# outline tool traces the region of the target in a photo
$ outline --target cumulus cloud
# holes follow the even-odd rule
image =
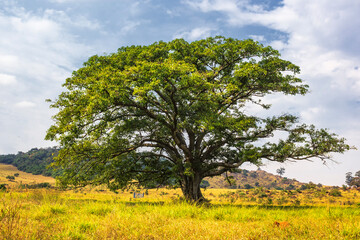
[[[273,103],[273,112],[297,112],[303,122],[314,123],[319,127],[329,128],[339,134],[346,137],[351,145],[360,145],[360,124],[358,120],[360,116],[360,73],[359,69],[360,55],[360,19],[357,15],[360,11],[360,2],[336,0],[331,1],[321,0],[317,1],[305,0],[284,0],[281,5],[268,10],[266,6],[253,5],[251,1],[243,0],[200,0],[198,1],[183,1],[190,7],[204,13],[215,12],[223,14],[226,23],[230,26],[242,27],[246,25],[256,25],[282,32],[288,36],[284,39],[267,40],[257,36],[252,36],[257,40],[268,44],[281,51],[282,57],[300,66],[302,70],[300,77],[310,85],[311,92],[305,97],[287,98],[286,102],[282,96],[274,96],[266,98]],[[295,176],[299,165],[288,170]],[[342,175],[334,181],[327,179],[329,183],[341,182]],[[346,157],[352,164],[353,168],[356,164],[354,159]],[[320,166],[311,171],[321,171]]]
[[[35,107],[36,105],[35,103],[28,101],[22,101],[15,104],[15,106],[19,108],[28,108]]]
[[[310,85],[312,92],[308,97],[324,97],[317,107],[332,108],[334,99],[358,99],[360,95],[360,75],[359,66],[360,58],[358,54],[360,50],[360,20],[357,16],[360,11],[360,2],[335,0],[330,2],[323,0],[319,1],[301,0],[283,0],[282,5],[268,11],[264,6],[251,4],[249,0],[202,0],[200,1],[184,1],[193,8],[203,12],[217,11],[224,14],[229,25],[239,26],[254,24],[262,25],[275,30],[283,32],[288,35],[285,40],[279,39],[267,43],[280,50],[284,58],[292,61],[301,67],[302,71],[301,77]],[[266,42],[266,39],[256,35],[252,36],[257,40]]]
[[[175,34],[174,37],[175,38],[183,38],[187,40],[192,41],[208,37],[210,36],[213,30],[211,28],[203,27],[204,28],[198,27],[200,28],[195,28],[189,31],[183,31]]]
[[[0,85],[11,85],[16,83],[16,77],[12,75],[4,74],[0,73]]]
[[[30,134],[31,138],[21,137],[24,142],[12,142],[12,144],[3,142],[11,137],[6,137],[0,140],[0,144],[7,147],[1,151],[12,152],[25,149],[20,146],[43,145],[44,131],[40,132],[34,128],[25,129],[25,126],[37,125],[49,126],[51,114],[47,105],[43,102],[47,98],[54,98],[61,90],[61,84],[71,73],[76,67],[80,58],[88,56],[91,49],[80,41],[70,30],[75,29],[83,29],[91,31],[99,27],[95,21],[88,21],[83,17],[77,16],[73,18],[61,11],[41,9],[37,11],[28,11],[24,8],[16,5],[16,1],[4,1],[0,11],[0,66],[0,86],[7,86],[0,89],[0,112],[2,116],[0,127],[0,133],[18,135]],[[34,109],[37,109],[38,113],[34,115]],[[15,125],[22,125],[21,129]]]

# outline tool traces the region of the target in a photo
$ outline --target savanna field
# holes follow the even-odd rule
[[[360,192],[356,190],[314,188],[301,191],[291,190],[266,190],[262,188],[257,188],[248,190],[208,189],[203,192],[205,197],[210,200],[210,204],[199,206],[187,204],[180,200],[181,193],[179,189],[157,189],[141,190],[145,197],[133,199],[132,191],[114,193],[101,189],[88,189],[65,191],[53,189],[22,189],[14,185],[11,189],[0,192],[0,239],[360,239]]]

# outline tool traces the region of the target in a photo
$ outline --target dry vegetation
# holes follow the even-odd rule
[[[142,199],[132,199],[132,192],[111,193],[103,190],[61,191],[52,189],[48,190],[40,189],[35,190],[17,189],[0,192],[0,239],[355,239],[360,238],[360,213],[358,191],[354,190],[339,190],[342,196],[334,197],[330,196],[316,197],[315,190],[311,189],[305,191],[293,198],[284,191],[273,190],[263,192],[268,196],[261,196],[259,190],[255,189],[247,190],[231,190],[209,189],[205,191],[205,196],[211,200],[211,205],[196,206],[187,204],[179,200],[180,191],[176,189],[149,189]],[[288,201],[286,203],[276,201],[282,197]],[[308,204],[305,200],[311,196],[313,202]],[[265,199],[273,199],[272,203]]]
[[[270,189],[281,188],[285,189],[291,186],[294,188],[298,188],[304,184],[294,179],[290,179],[281,177],[277,175],[272,174],[262,170],[252,171],[248,171],[243,169],[240,173],[232,173],[228,174],[229,179],[227,181],[224,174],[220,176],[216,176],[211,178],[205,178],[210,184],[209,188],[246,188],[246,184],[250,187],[255,187],[259,186],[268,188]]]
[[[91,189],[82,189],[74,191],[62,191],[54,189],[29,189],[19,188],[19,181],[25,181],[25,175],[21,172],[8,166],[6,174],[21,173],[7,190],[0,191],[0,239],[337,239],[360,239],[360,192],[356,190],[320,187],[312,184],[305,190],[268,190],[264,188],[244,189],[208,189],[203,191],[206,198],[210,200],[210,204],[200,206],[190,205],[180,200],[181,194],[180,189],[157,189],[141,190],[145,198],[133,198],[132,191],[113,193],[101,188]],[[34,174],[29,181],[40,183],[43,177]]]
[[[43,183],[47,182],[51,184],[55,184],[55,179],[51,177],[48,177],[40,175],[33,175],[32,173],[28,173],[21,171],[20,171],[15,167],[12,165],[4,164],[0,164],[0,184],[7,184],[13,186],[15,186],[21,184],[30,184]],[[15,174],[19,174],[14,180],[10,181],[5,177],[10,176],[14,176]]]

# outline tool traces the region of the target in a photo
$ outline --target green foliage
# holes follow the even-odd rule
[[[285,168],[283,167],[280,168],[275,171],[281,176],[285,173]]]
[[[6,175],[6,180],[7,178],[10,182],[11,181],[15,180],[15,177],[13,176],[8,175],[7,177]]]
[[[360,171],[358,171],[355,173],[355,177],[354,175],[353,177],[351,172],[346,173],[346,181],[345,181],[348,186],[350,187],[354,186],[355,187],[360,187]]]
[[[0,163],[10,164],[15,166],[20,170],[28,173],[32,173],[36,175],[52,176],[54,177],[60,174],[60,171],[56,171],[47,167],[54,162],[54,157],[56,157],[58,153],[59,149],[55,147],[50,148],[34,148],[29,151],[25,153],[23,152],[19,152],[16,154],[0,155]],[[19,176],[19,173],[14,174],[15,177]]]
[[[295,188],[295,186],[291,184],[285,188],[287,189],[285,190],[294,190]]]
[[[64,170],[64,174],[59,180],[65,185],[107,184],[111,189],[124,188],[131,184],[144,185],[150,184],[167,185],[180,184],[187,199],[196,201],[202,198],[200,187],[201,179],[222,174],[238,168],[246,161],[260,166],[263,159],[281,162],[291,159],[296,160],[319,158],[324,161],[330,159],[327,153],[334,152],[342,153],[351,148],[342,139],[324,129],[317,130],[314,126],[296,125],[298,121],[297,117],[289,114],[262,118],[246,114],[245,105],[256,104],[267,110],[271,106],[260,100],[267,95],[277,93],[292,95],[308,93],[308,86],[295,76],[300,72],[299,67],[281,58],[279,52],[251,40],[240,40],[218,36],[189,43],[182,39],[177,39],[170,42],[157,42],[148,46],[138,46],[122,47],[115,53],[104,56],[93,56],[63,84],[66,89],[50,106],[60,111],[53,117],[55,122],[48,131],[45,139],[59,141],[61,149],[54,166]],[[276,142],[262,142],[263,139],[271,138],[276,131],[284,131],[288,133],[287,139]]]
[[[246,189],[250,189],[254,187],[249,184],[245,184],[244,187]]]
[[[250,177],[255,178],[259,177],[258,176],[256,172],[254,170],[252,173],[251,171]]]
[[[210,183],[206,180],[202,180],[200,186],[201,188],[205,188],[205,189],[210,186]]]
[[[334,188],[330,190],[329,194],[330,196],[339,197],[341,196],[341,192],[338,188]]]
[[[43,183],[27,184],[21,184],[20,187],[26,189],[35,189],[46,188],[50,188],[52,187],[50,183],[45,182]]]

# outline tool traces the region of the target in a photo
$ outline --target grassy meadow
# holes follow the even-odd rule
[[[31,189],[23,188],[23,184],[35,184],[47,182],[54,184],[54,179],[38,175],[26,174],[9,165],[0,165],[0,183],[6,183],[8,189],[0,191],[0,239],[143,239],[329,239],[360,239],[360,192],[355,190],[319,187],[315,185],[305,190],[268,190],[264,188],[244,189],[209,189],[203,190],[203,194],[211,203],[200,206],[191,205],[181,201],[181,191],[177,189],[158,189],[140,190],[145,194],[143,198],[133,198],[132,191],[114,193],[101,188],[62,191],[55,189]],[[14,180],[8,180],[6,176],[17,174]]]
[[[46,182],[51,184],[55,184],[55,180],[54,178],[40,175],[33,175],[32,173],[28,173],[21,171],[18,170],[15,166],[7,164],[0,164],[0,184],[6,184],[12,186],[16,186],[20,184],[33,184],[44,183]],[[18,173],[18,175],[14,180],[10,181],[5,177],[17,175]]]
[[[359,191],[353,190],[341,191],[341,196],[318,195],[317,190],[311,189],[291,194],[278,190],[268,191],[260,189],[240,190],[208,189],[203,194],[210,200],[211,204],[200,206],[190,205],[179,200],[180,193],[179,189],[149,189],[143,198],[134,199],[131,192],[121,192],[117,194],[103,190],[61,191],[53,189],[36,189],[32,190],[16,188],[0,192],[0,239],[360,239],[360,201],[357,197]]]

